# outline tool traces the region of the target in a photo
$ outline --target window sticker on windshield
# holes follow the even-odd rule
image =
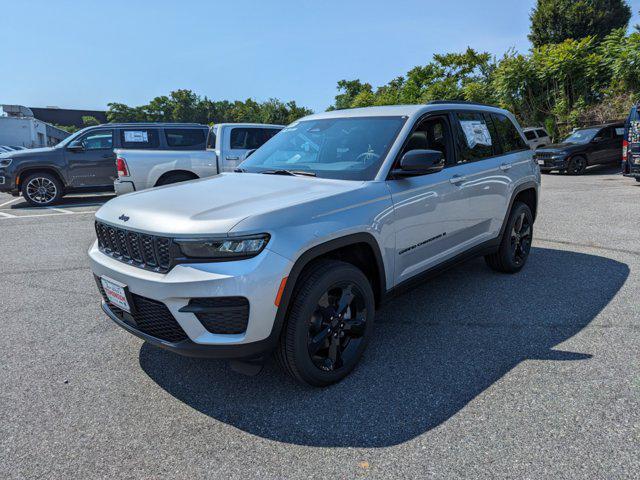
[[[145,131],[124,131],[125,142],[148,142],[148,133]]]
[[[492,146],[492,140],[487,126],[483,121],[475,120],[468,120],[470,121],[461,120],[460,123],[465,134],[468,146],[473,149],[477,145]]]

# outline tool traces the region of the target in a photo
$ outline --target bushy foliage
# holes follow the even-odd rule
[[[625,34],[625,29],[617,29],[602,38],[590,36],[576,40],[568,39],[556,44],[548,44],[533,48],[529,53],[523,54],[510,50],[499,59],[492,58],[490,54],[469,48],[465,52],[436,55],[427,65],[414,67],[404,76],[398,77],[377,89],[359,80],[341,80],[338,84],[338,93],[335,104],[329,109],[351,108],[376,105],[425,103],[431,100],[462,100],[499,105],[514,112],[525,125],[544,125],[552,132],[561,124],[560,132],[596,118],[612,120],[624,117],[633,101],[640,100],[640,33]]]
[[[560,43],[568,39],[579,40],[588,36],[603,38],[613,30],[626,27],[631,17],[631,9],[625,0],[538,0],[537,4],[530,16],[531,24],[530,40],[535,47],[550,44]]]
[[[313,113],[308,109],[297,105],[295,101],[285,103],[276,99],[270,99],[264,102],[257,102],[250,98],[244,101],[213,101],[206,97],[201,97],[192,91],[183,89],[170,92],[170,96],[159,96],[152,99],[148,104],[134,107],[119,103],[108,103],[107,119],[111,122],[192,122],[206,124],[230,122],[251,122],[281,124],[286,125],[301,117]]]

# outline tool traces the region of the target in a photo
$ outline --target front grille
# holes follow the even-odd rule
[[[249,316],[249,300],[243,297],[213,297],[209,298],[197,298],[191,299],[188,305],[180,309],[181,312],[189,312],[194,313],[203,326],[211,333],[218,334],[240,334],[246,332]]]
[[[536,159],[545,160],[551,159],[554,154],[550,152],[536,152],[534,156],[535,156]]]
[[[162,273],[166,273],[171,268],[172,262],[172,251],[176,246],[170,238],[142,234],[112,226],[99,222],[95,222],[95,227],[99,249],[104,253],[120,261],[142,268]]]
[[[189,338],[177,322],[165,304],[145,297],[130,293],[133,313],[129,314],[116,306],[109,301],[99,279],[96,279],[100,293],[112,312],[123,321],[135,329],[143,333],[159,339],[173,343],[183,341]]]

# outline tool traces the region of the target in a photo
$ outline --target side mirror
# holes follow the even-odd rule
[[[406,152],[400,160],[400,168],[392,171],[394,176],[412,176],[440,172],[444,167],[446,163],[442,151],[417,149]]]
[[[243,159],[244,161],[258,149],[251,149],[244,154]]]
[[[75,152],[80,152],[85,150],[83,145],[79,143],[72,143],[66,148],[69,150]]]
[[[597,136],[592,139],[592,143],[596,143],[600,142],[604,140],[604,138],[600,136]]]

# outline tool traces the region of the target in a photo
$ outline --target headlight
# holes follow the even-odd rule
[[[10,158],[2,158],[4,159],[0,159],[0,168],[7,167],[12,163],[12,159]]]
[[[190,258],[217,259],[249,258],[257,255],[264,249],[270,238],[268,234],[261,234],[252,236],[233,238],[219,238],[175,239],[175,243],[179,245],[181,251],[185,256]]]

